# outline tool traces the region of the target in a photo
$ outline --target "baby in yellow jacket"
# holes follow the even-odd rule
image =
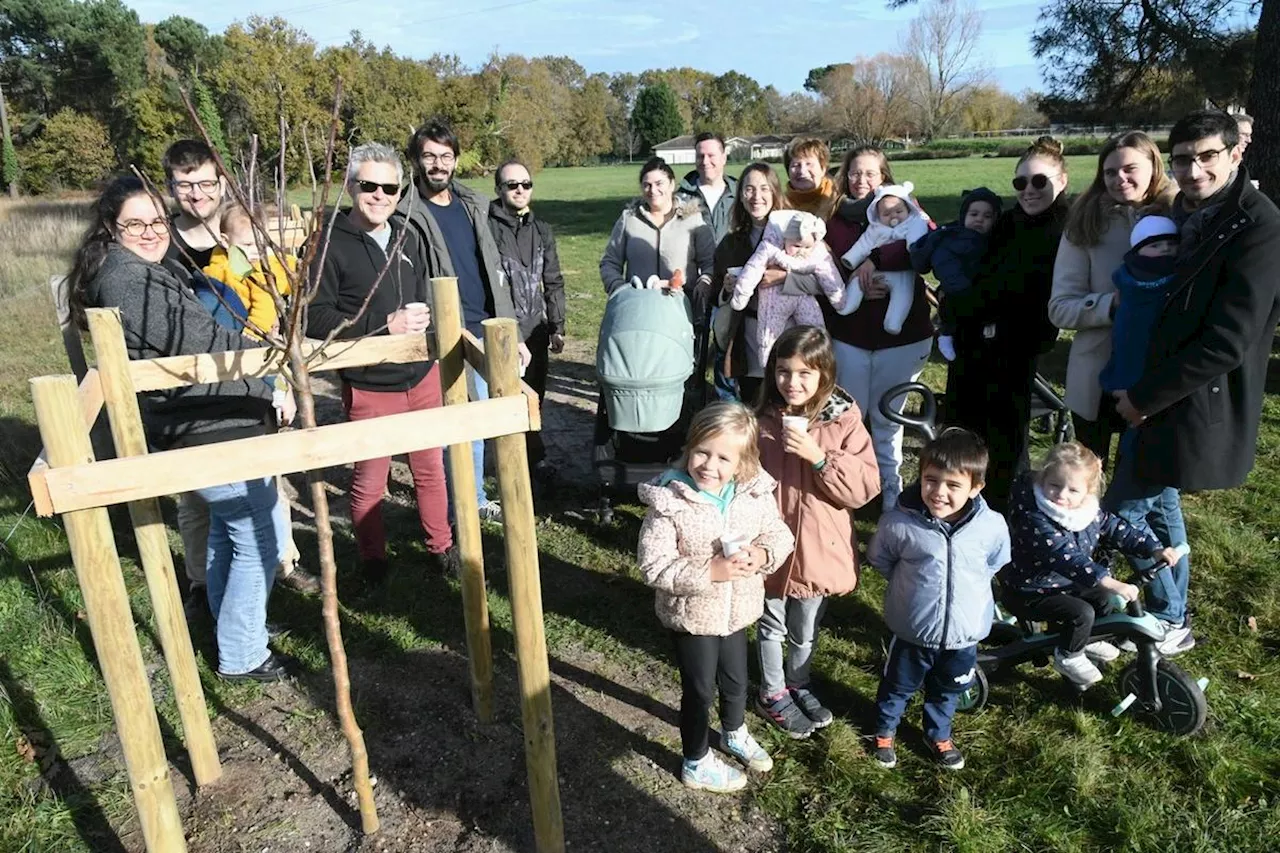
[[[220,220],[221,242],[211,255],[210,264],[202,269],[205,274],[226,284],[240,297],[248,313],[245,334],[255,338],[260,336],[257,330],[269,331],[277,324],[278,314],[271,292],[272,285],[264,271],[264,264],[274,280],[274,286],[281,296],[288,296],[291,291],[289,276],[273,249],[269,249],[266,259],[260,256],[250,214],[242,207],[233,203],[227,207]],[[296,259],[290,256],[287,260],[289,271],[296,270]]]

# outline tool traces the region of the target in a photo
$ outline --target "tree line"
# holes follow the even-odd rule
[[[463,148],[462,173],[479,173],[514,155],[536,168],[635,158],[670,137],[709,130],[729,136],[823,131],[858,141],[927,140],[961,132],[1043,125],[1050,120],[1156,122],[1170,120],[1207,96],[1221,103],[1242,103],[1249,88],[1273,98],[1280,87],[1259,88],[1252,62],[1258,31],[1227,15],[1233,0],[1176,0],[1168,15],[1141,0],[1051,0],[1033,38],[1033,49],[1049,71],[1050,93],[1011,95],[993,84],[979,45],[983,20],[968,0],[925,0],[896,50],[811,69],[800,91],[785,94],[734,70],[718,75],[688,67],[611,74],[589,73],[570,56],[491,55],[480,67],[468,67],[456,55],[404,58],[354,32],[343,46],[320,47],[301,29],[280,18],[251,17],[216,34],[186,16],[146,24],[120,0],[0,0],[0,77],[12,131],[3,148],[3,178],[33,192],[90,186],[104,175],[132,164],[155,175],[167,143],[196,129],[182,98],[185,91],[208,134],[235,162],[256,136],[260,163],[283,162],[289,180],[301,179],[320,167],[339,78],[344,92],[338,115],[340,148],[371,139],[398,143],[426,116],[443,113],[455,123]],[[1262,0],[1264,20],[1280,0]],[[1119,8],[1109,27],[1102,13]],[[288,130],[281,152],[281,120]]]

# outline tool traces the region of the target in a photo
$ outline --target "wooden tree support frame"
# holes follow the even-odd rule
[[[111,702],[146,846],[150,853],[182,853],[186,845],[107,507],[128,504],[165,659],[171,678],[197,783],[202,786],[218,780],[221,770],[157,498],[238,480],[310,470],[437,447],[450,446],[473,705],[481,722],[493,720],[492,655],[480,529],[470,442],[495,438],[518,666],[534,833],[538,853],[560,853],[564,847],[535,526],[524,433],[541,428],[537,397],[517,376],[517,324],[511,319],[485,320],[483,344],[463,328],[456,278],[433,279],[433,311],[445,407],[151,454],[147,452],[137,393],[259,375],[279,370],[280,355],[266,349],[129,362],[119,315],[113,308],[88,311],[97,364],[82,376],[41,376],[30,381],[44,450],[27,475],[38,514],[63,517],[96,651]],[[435,356],[423,335],[398,335],[311,345],[312,370],[420,361]],[[106,407],[117,459],[96,462],[89,434]],[[465,369],[477,370],[490,386],[490,400],[468,403]]]

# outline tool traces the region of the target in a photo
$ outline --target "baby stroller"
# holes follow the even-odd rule
[[[597,372],[601,388],[594,435],[593,464],[598,484],[598,517],[603,524],[613,522],[612,498],[624,490],[633,492],[636,486],[661,474],[680,453],[692,416],[708,402],[709,388],[706,377],[709,354],[709,306],[699,306],[696,312],[686,294],[638,286],[622,288],[609,297],[597,347]]]

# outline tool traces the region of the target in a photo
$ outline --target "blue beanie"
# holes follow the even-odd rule
[[[986,202],[992,205],[995,214],[998,218],[1002,211],[1002,200],[996,193],[985,187],[980,187],[975,189],[963,191],[959,220],[962,224],[969,208],[974,202]]]

